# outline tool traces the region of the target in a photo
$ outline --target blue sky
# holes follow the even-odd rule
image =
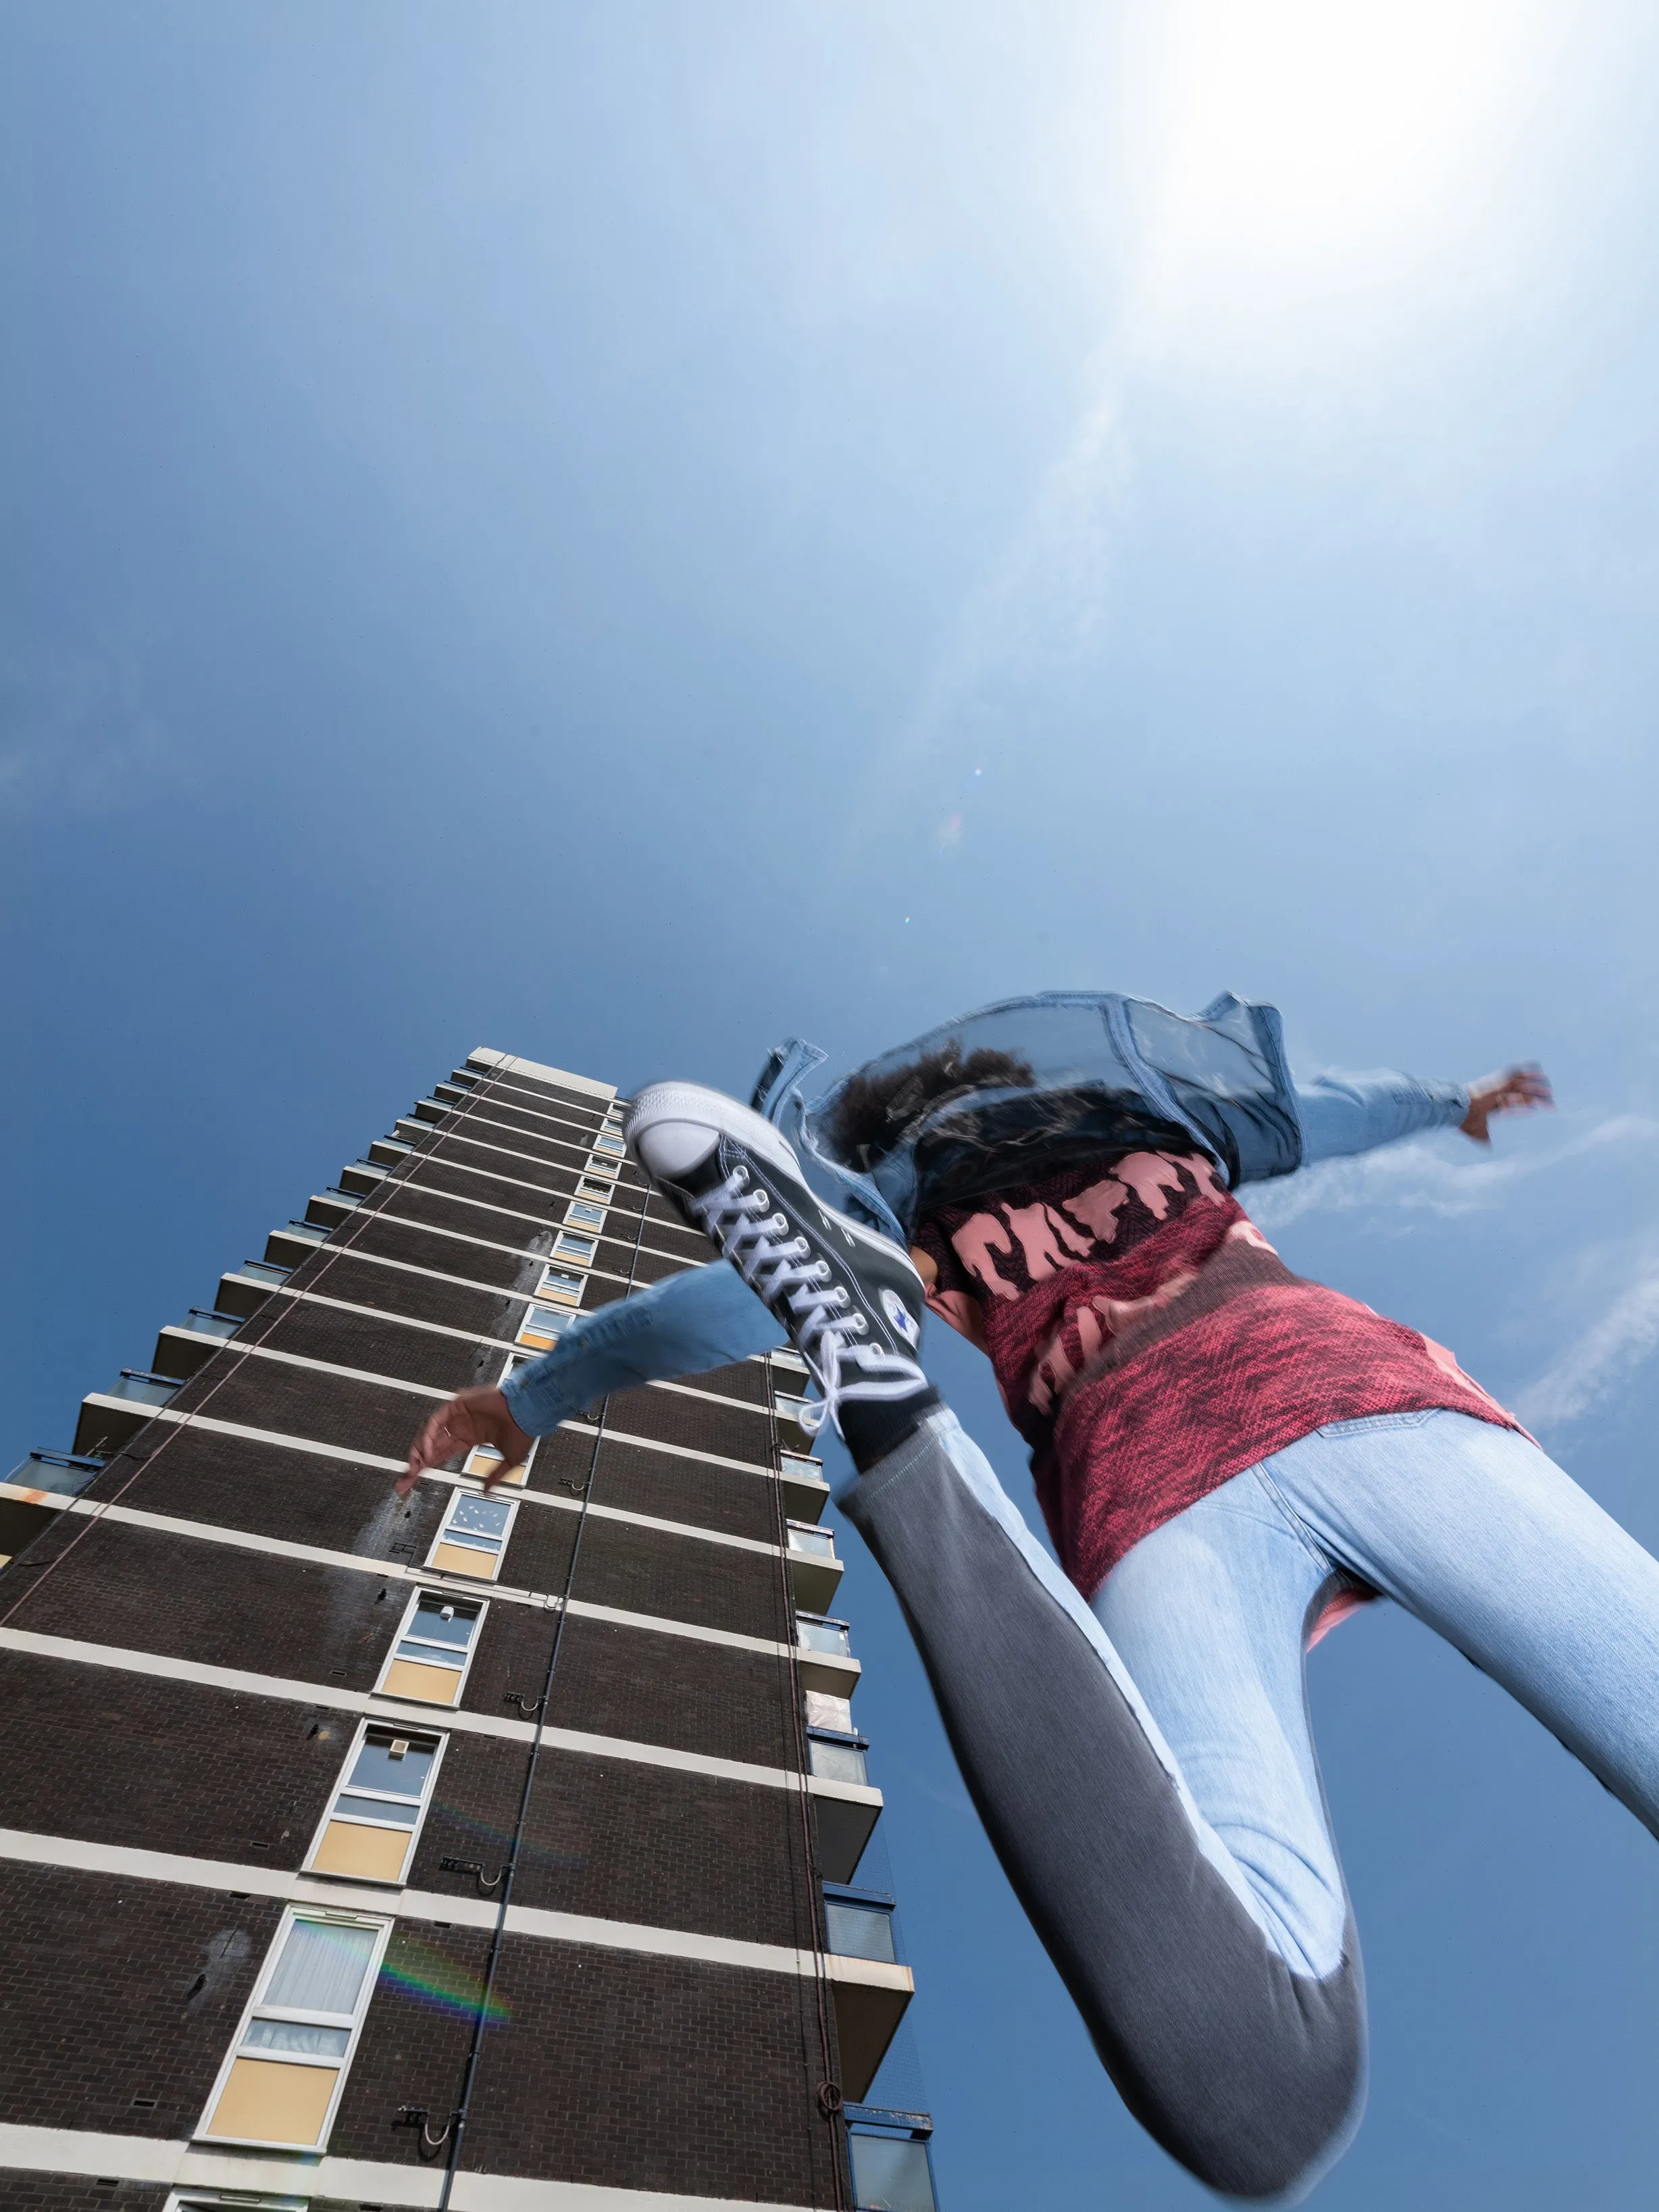
[[[67,1440],[79,1394],[112,1376],[470,1046],[489,1042],[619,1081],[680,1073],[740,1089],[777,1036],[799,1029],[852,1060],[973,1002],[1042,985],[1123,987],[1189,1008],[1225,987],[1279,1004],[1301,1062],[1466,1074],[1535,1055],[1557,1079],[1562,1111],[1480,1158],[1449,1137],[1262,1194],[1258,1214],[1291,1261],[1446,1340],[1645,1541],[1658,1545],[1659,1189],[1653,860],[1656,33],[1650,10],[1565,0],[988,7],[977,0],[646,6],[50,0],[4,18],[5,580],[0,634],[12,1230],[6,1240],[9,1450]],[[1328,1783],[1364,1937],[1376,2033],[1370,2119],[1317,2201],[1334,2212],[1649,2204],[1659,2017],[1653,1843],[1530,1720],[1412,1622],[1377,1608],[1320,1648],[1310,1676]],[[1200,2202],[1124,2117],[978,1836],[890,1600],[848,1534],[866,1724],[921,1995],[915,2013],[947,2212]],[[951,1342],[937,1367],[1022,1503],[1030,1487],[984,1374]]]

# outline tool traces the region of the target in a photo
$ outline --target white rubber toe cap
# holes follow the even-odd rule
[[[793,1152],[780,1133],[760,1115],[723,1094],[696,1085],[679,1082],[648,1085],[635,1099],[625,1123],[628,1144],[648,1174],[661,1180],[677,1181],[706,1160],[723,1133],[740,1140],[757,1159],[799,1174]]]

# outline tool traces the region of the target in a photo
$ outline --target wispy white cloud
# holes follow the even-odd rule
[[[1519,1395],[1516,1409],[1528,1425],[1547,1427],[1568,1423],[1594,1409],[1613,1388],[1659,1348],[1659,1250],[1650,1247],[1640,1256],[1633,1279],[1629,1280],[1602,1314],[1538,1380]]]
[[[1419,1140],[1351,1158],[1325,1162],[1283,1182],[1253,1187],[1244,1198],[1249,1212],[1263,1230],[1273,1233],[1310,1214],[1369,1209],[1421,1212],[1451,1218],[1496,1206],[1517,1185],[1557,1170],[1565,1162],[1599,1149],[1626,1145],[1651,1146],[1659,1135],[1659,1122],[1631,1115],[1608,1118],[1553,1146],[1516,1157],[1456,1155],[1432,1139]]]

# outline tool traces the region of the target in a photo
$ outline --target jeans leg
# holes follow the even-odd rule
[[[1659,1834],[1659,1564],[1527,1437],[1464,1414],[1444,1411],[1334,1425],[1278,1453],[1261,1469],[1320,1544],[1446,1638],[1525,1705],[1653,1832]]]
[[[1091,1607],[1151,1710],[1203,1815],[1249,1882],[1278,1953],[1302,1973],[1331,1973],[1352,1944],[1351,1914],[1314,1749],[1305,1686],[1304,1652],[1309,1624],[1333,1586],[1333,1569],[1254,1469],[1238,1475],[1139,1541],[1113,1571]]]
[[[943,1410],[848,1489],[841,1501],[891,1581],[915,1637],[967,1785],[1013,1887],[1074,2000],[1125,2102],[1170,2153],[1218,2191],[1255,2200],[1304,2194],[1348,2139],[1364,2080],[1363,1995],[1357,1954],[1350,1940],[1328,1972],[1305,1972],[1281,1954],[1273,1917],[1194,1801],[1174,1756],[1099,1623],[1027,1533],[982,1455]]]

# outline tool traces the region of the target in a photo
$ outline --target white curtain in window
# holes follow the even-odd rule
[[[298,1919],[292,1924],[264,2002],[296,2010],[342,2015],[353,2014],[379,1933],[374,1929]]]

